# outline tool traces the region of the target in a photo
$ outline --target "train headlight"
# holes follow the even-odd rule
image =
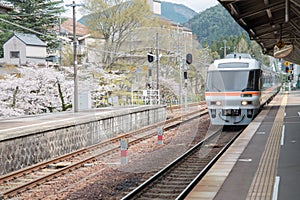
[[[211,101],[211,105],[215,105],[218,106],[222,105],[221,101]]]
[[[242,100],[241,105],[245,106],[248,105],[248,101],[243,101]]]
[[[243,106],[250,105],[253,103],[250,101],[243,100],[242,102],[241,100],[241,105]]]

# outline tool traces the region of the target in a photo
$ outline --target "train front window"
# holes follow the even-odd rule
[[[248,71],[244,70],[246,71],[214,71],[208,72],[207,83],[206,90],[209,91],[254,91],[258,90],[259,86],[259,70],[254,70]]]

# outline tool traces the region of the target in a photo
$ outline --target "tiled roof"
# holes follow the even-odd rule
[[[61,25],[63,30],[61,31],[66,31],[68,35],[69,34],[73,35],[73,20],[72,18],[68,18],[67,20],[62,23],[62,25]],[[88,33],[88,28],[82,24],[78,22],[76,22],[76,35],[79,36],[83,36],[88,34],[89,32]]]
[[[25,43],[26,45],[39,46],[47,46],[46,43],[39,39],[36,35],[30,34],[18,33],[14,33],[14,37],[15,36]]]

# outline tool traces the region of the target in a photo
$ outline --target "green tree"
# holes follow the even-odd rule
[[[143,25],[148,20],[152,13],[150,11],[149,7],[145,1],[137,0],[128,1],[120,0],[85,0],[85,9],[89,14],[86,20],[89,28],[93,31],[102,34],[105,40],[105,43],[103,53],[103,63],[105,64],[105,68],[111,68],[118,58],[117,54],[119,53],[120,48],[134,29]]]
[[[65,11],[61,5],[64,1],[56,0],[58,1],[48,0],[32,0],[28,1],[20,0],[7,0],[15,7],[12,11],[6,14],[0,15],[1,18],[26,28],[26,29],[10,24],[0,21],[0,26],[3,30],[0,34],[0,45],[2,48],[4,42],[10,37],[12,32],[15,31],[25,33],[32,33],[29,29],[30,29],[43,34],[37,36],[47,43],[48,47],[48,51],[55,50],[58,46],[58,40],[54,31],[54,27],[58,25],[60,12],[61,13]]]
[[[241,37],[237,45],[236,52],[241,53],[249,53],[249,49],[247,41],[246,42],[245,38],[242,37],[242,39]]]
[[[11,32],[6,32],[8,31],[4,32],[1,32],[0,30],[0,57],[4,58],[3,57],[4,55],[3,44],[14,34]],[[2,31],[5,30],[3,26],[1,24],[0,26],[2,26],[1,29]]]
[[[210,46],[214,41],[218,40],[222,37],[233,36],[237,36],[245,32],[234,20],[230,15],[226,9],[219,4],[219,5],[210,8],[196,15],[185,24],[186,26],[190,27],[193,31],[193,33],[197,35],[199,42],[203,43],[205,40]]]
[[[255,41],[251,41],[250,49],[250,53],[252,56],[254,58],[260,61],[267,66],[271,65],[270,64],[269,56],[262,53],[262,49],[260,45]]]

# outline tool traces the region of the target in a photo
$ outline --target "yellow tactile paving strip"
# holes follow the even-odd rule
[[[268,113],[269,109],[262,111],[255,119],[251,124],[251,126],[248,126],[240,136],[230,147],[225,153],[208,172],[203,178],[195,187],[185,199],[188,200],[213,200],[216,195],[242,153],[245,149],[258,128],[261,124],[262,121]],[[271,147],[266,147],[265,151],[267,151],[272,154],[275,153],[275,158],[267,158],[273,160],[271,166],[269,161],[262,163],[263,158],[258,166],[260,166],[259,170],[263,165],[269,166],[269,168],[261,168],[265,170],[273,169],[271,173],[273,177],[271,178],[272,182],[270,186],[266,187],[271,189],[271,195],[273,187],[276,169],[279,152],[278,148],[280,144],[277,143],[277,139],[280,142],[283,119],[285,107],[287,100],[287,95],[285,95],[283,99],[279,110],[276,116],[274,126],[273,124],[272,131],[273,135],[275,135],[271,137],[276,140],[275,145],[270,142],[266,143],[273,147],[273,150],[267,150]],[[252,183],[251,188],[249,191],[249,196],[253,196],[250,191],[256,191],[257,186],[258,184],[258,188],[264,188],[265,183],[259,183],[259,180],[265,179],[266,180],[269,173],[266,171],[267,173],[263,179],[259,174],[264,174],[260,172],[256,172],[257,175],[255,176],[254,180],[257,180],[256,183]],[[260,194],[263,196],[264,189]],[[274,149],[277,149],[277,153],[276,154]],[[254,193],[257,195],[260,193],[256,192]]]
[[[282,133],[282,129],[284,117],[285,107],[287,103],[287,95],[284,95],[282,100],[281,105],[278,111],[269,136],[262,156],[257,170],[248,193],[247,200],[254,200],[258,199],[263,200],[268,200],[272,199],[272,196],[275,179],[279,155],[280,153],[280,142]]]

